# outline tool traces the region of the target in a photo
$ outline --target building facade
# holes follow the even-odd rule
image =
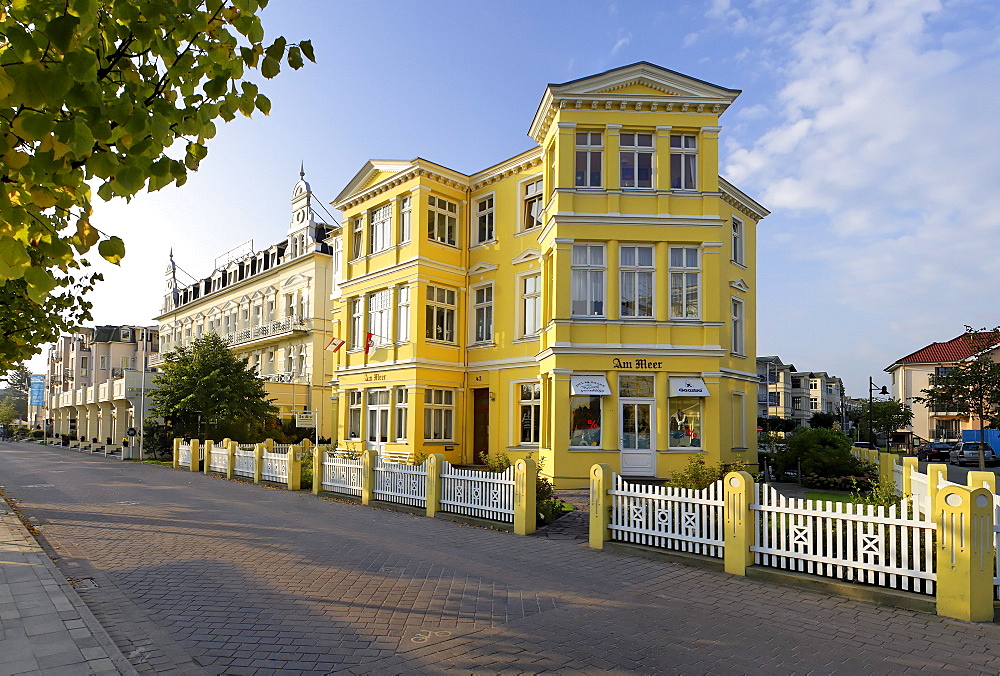
[[[756,224],[769,212],[718,175],[719,117],[740,94],[644,62],[547,88],[528,132],[535,147],[469,176],[426,160],[368,162],[332,203],[345,215],[338,248],[343,273],[333,314],[335,333],[346,344],[337,351],[337,437],[395,458],[442,452],[453,462],[478,462],[485,454],[503,452],[514,458],[532,454],[559,486],[585,485],[593,463],[607,463],[628,477],[668,477],[692,460],[756,462],[755,407]]]
[[[834,414],[844,426],[845,394],[842,379],[824,372],[799,372],[793,364],[784,364],[778,356],[757,357],[757,371],[761,381],[758,399],[758,416],[763,417],[775,417],[794,420],[800,426],[808,426],[809,419],[816,413]]]
[[[970,340],[969,334],[963,334],[951,340],[933,343],[899,359],[884,370],[892,375],[892,397],[910,405],[914,415],[910,427],[915,443],[926,441],[943,441],[956,442],[962,440],[962,430],[979,429],[978,419],[949,410],[947,406],[931,406],[913,399],[924,396],[923,391],[933,387],[935,377],[945,375],[958,364],[981,353],[982,349],[980,343]],[[994,361],[1000,361],[1000,334],[988,334],[983,337],[988,347],[987,352]]]
[[[302,172],[293,189],[291,221],[284,240],[261,250],[255,249],[251,240],[218,257],[211,275],[188,284],[179,281],[172,253],[167,272],[167,290],[159,317],[160,352],[161,356],[212,332],[226,340],[233,352],[256,369],[282,419],[291,420],[296,412],[314,411],[320,438],[333,435],[333,422],[329,413],[330,382],[333,372],[333,359],[323,350],[329,340],[330,296],[337,294],[333,251],[328,241],[338,228],[319,221],[313,209],[311,189]]]
[[[53,433],[100,443],[120,444],[129,427],[139,427],[140,411],[148,411],[149,402],[144,393],[155,389],[155,374],[149,372],[148,364],[158,356],[158,331],[153,327],[124,325],[84,328],[69,336],[60,337],[47,353],[46,389],[47,419]]]

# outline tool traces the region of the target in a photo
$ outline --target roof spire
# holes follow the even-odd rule
[[[299,171],[300,178],[304,178],[305,175],[304,170],[304,160],[301,160],[300,163],[300,173]]]

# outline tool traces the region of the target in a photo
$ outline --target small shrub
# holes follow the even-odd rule
[[[740,456],[732,463],[720,463],[716,466],[710,466],[702,458],[692,458],[684,469],[670,477],[670,484],[682,488],[698,490],[703,490],[725,476],[729,471],[747,471],[746,463]],[[754,475],[754,481],[760,480],[758,476]]]
[[[313,464],[311,460],[311,456],[308,456],[303,459],[301,466],[301,481],[300,485],[301,489],[311,489],[313,485]]]
[[[486,467],[488,471],[501,473],[507,470],[513,464],[507,454],[503,452],[499,452],[497,453],[491,453],[483,456],[483,463]]]

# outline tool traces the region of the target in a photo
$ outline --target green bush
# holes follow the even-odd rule
[[[720,463],[716,466],[708,465],[702,458],[692,458],[684,469],[671,476],[669,481],[671,486],[696,490],[703,490],[723,477],[730,471],[747,471],[747,467],[742,458],[738,457],[732,464]],[[759,477],[754,476],[755,480]]]
[[[800,428],[788,440],[785,450],[774,454],[773,459],[778,472],[801,472],[802,484],[807,487],[851,490],[857,487],[867,491],[873,481],[877,481],[877,466],[863,462],[852,454],[850,439],[840,431],[823,428]]]

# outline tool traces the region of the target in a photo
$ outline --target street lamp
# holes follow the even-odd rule
[[[877,439],[874,432],[873,425],[873,395],[877,390],[880,395],[888,395],[889,393],[886,386],[882,386],[880,389],[874,385],[872,377],[869,377],[869,435],[871,443],[877,448]],[[888,438],[887,440],[887,448],[888,446]]]

